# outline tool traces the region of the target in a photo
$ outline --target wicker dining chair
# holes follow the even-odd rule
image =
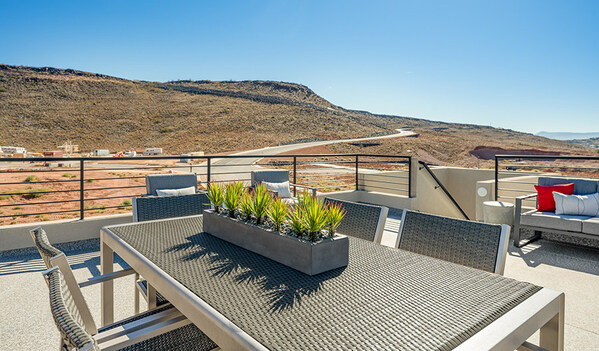
[[[148,196],[154,196],[158,195],[156,190],[175,189],[185,188],[189,187],[193,187],[197,193],[198,184],[197,175],[194,173],[182,173],[180,174],[162,174],[148,175],[146,178],[146,190]]]
[[[504,225],[488,224],[404,210],[395,247],[401,249],[490,272],[503,275],[509,238],[510,226]]]
[[[37,227],[29,231],[37,250],[40,254],[47,269],[53,268],[57,263],[65,267],[70,267],[66,255],[60,250],[51,244],[45,231],[42,227]],[[71,280],[77,284],[79,288],[82,288],[118,278],[127,276],[137,273],[131,268],[125,269],[107,274],[93,277],[85,281],[77,283],[72,273],[71,269],[62,268],[67,280]],[[163,304],[167,302],[162,296],[157,295],[157,304]],[[136,307],[135,313],[138,313],[138,308]],[[75,294],[80,294],[78,290]]]
[[[152,196],[134,197],[132,202],[133,208],[133,218],[135,222],[145,221],[202,214],[203,210],[211,208],[210,202],[205,192],[199,192],[199,193],[187,195],[163,196]],[[168,302],[159,292],[155,292],[145,279],[141,278],[137,272],[135,277],[137,293],[135,295],[135,313],[140,312],[140,304],[139,293],[146,300],[148,310]]]
[[[186,350],[212,350],[219,347],[211,340],[174,307],[170,305],[148,311],[103,327],[91,332],[90,323],[95,329],[95,325],[86,301],[80,297],[79,286],[66,278],[66,271],[70,271],[70,266],[63,267],[57,266],[42,272],[49,289],[50,308],[55,323],[60,333],[60,351],[73,350],[87,351],[94,350]],[[56,257],[65,256],[62,254]]]
[[[388,213],[388,208],[383,206],[368,204],[330,198],[325,197],[325,204],[339,204],[347,212],[336,231],[342,234],[375,242],[380,244]]]
[[[161,219],[168,218],[202,214],[203,210],[212,208],[210,202],[205,192],[199,192],[199,193],[188,195],[162,196],[163,197],[155,196],[134,197],[132,202],[133,208],[133,217],[135,222]]]

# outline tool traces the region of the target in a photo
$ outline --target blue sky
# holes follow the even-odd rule
[[[348,108],[428,119],[489,125],[531,132],[546,131],[599,132],[599,1],[500,0],[495,1],[136,1],[8,1],[0,0],[0,63],[78,69],[132,79],[163,81],[180,79],[241,80],[276,80],[305,84],[332,103]]]

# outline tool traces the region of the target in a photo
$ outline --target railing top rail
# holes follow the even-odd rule
[[[519,155],[503,154],[498,155],[494,155],[496,159],[506,159],[515,158],[538,159],[568,159],[589,160],[599,160],[599,156],[580,156],[558,155]]]
[[[362,157],[377,157],[402,158],[411,159],[411,156],[407,155],[394,155],[372,154],[265,154],[261,155],[216,155],[194,156],[153,156],[131,157],[52,157],[15,158],[0,158],[0,162],[41,162],[45,161],[49,162],[54,161],[120,161],[143,160],[197,159],[218,159],[241,158],[279,158],[308,157],[353,157],[357,156]]]

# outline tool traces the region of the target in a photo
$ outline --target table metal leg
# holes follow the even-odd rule
[[[148,305],[148,309],[152,309],[156,307],[157,304],[156,299],[156,290],[148,281],[147,283]]]
[[[110,324],[114,322],[114,284],[112,279],[101,283],[101,318],[102,326]],[[105,274],[113,272],[113,263],[114,265],[113,251],[102,239],[101,241],[101,274]]]
[[[550,351],[564,351],[564,328],[565,298],[563,294],[561,294],[559,303],[560,305],[559,312],[540,329],[540,347],[546,349]]]

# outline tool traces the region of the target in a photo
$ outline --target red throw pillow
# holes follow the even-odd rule
[[[557,192],[568,195],[573,195],[574,183],[569,183],[567,184],[559,184],[551,186],[540,186],[536,185],[534,186],[538,194],[537,211],[546,212],[555,212],[556,207],[553,195],[553,192]]]

